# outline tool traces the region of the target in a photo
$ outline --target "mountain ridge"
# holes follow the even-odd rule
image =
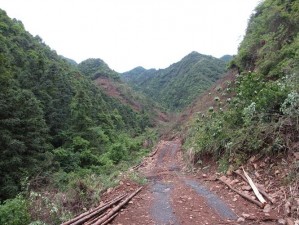
[[[135,89],[142,92],[147,96],[158,102],[167,109],[174,110],[179,110],[185,107],[193,101],[199,93],[211,86],[211,84],[221,77],[225,71],[225,62],[212,56],[203,55],[195,51],[193,51],[185,56],[179,61],[172,64],[168,68],[158,70],[154,69],[147,70],[141,67],[137,67],[130,71],[121,74],[122,79],[130,84]]]

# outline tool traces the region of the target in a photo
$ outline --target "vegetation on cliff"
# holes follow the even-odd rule
[[[194,120],[185,144],[185,148],[192,148],[198,160],[202,155],[211,155],[218,159],[223,170],[228,168],[229,162],[239,165],[252,154],[275,155],[296,150],[298,141],[299,128],[298,124],[299,116],[299,57],[299,10],[299,5],[298,1],[267,0],[260,3],[251,17],[246,34],[239,48],[239,52],[230,63],[231,72],[235,74],[235,79],[227,84],[228,88],[224,89],[220,87],[219,93],[213,98],[217,105],[197,114]],[[227,97],[233,93],[234,98]]]

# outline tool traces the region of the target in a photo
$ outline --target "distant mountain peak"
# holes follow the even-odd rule
[[[160,103],[165,107],[172,110],[181,109],[185,107],[189,104],[201,93],[208,88],[225,73],[225,62],[221,60],[211,56],[201,54],[195,51],[193,51],[177,62],[164,69],[154,70],[156,69],[148,70],[138,67],[121,75],[122,79],[126,81],[134,87],[135,89],[140,91],[155,101]]]
[[[226,62],[228,62],[232,60],[233,58],[233,56],[231,55],[225,54],[227,55],[223,55],[223,56],[219,58],[222,60]]]
[[[117,79],[119,78],[118,73],[109,68],[108,64],[105,63],[102,59],[98,58],[89,58],[89,59],[82,61],[79,65],[78,63],[78,68],[82,74],[83,73],[86,76],[90,77],[93,79],[95,79],[101,76],[113,78],[113,79]]]
[[[139,67],[136,67],[130,71],[145,71],[147,70],[143,67],[141,66],[137,66]]]
[[[203,56],[203,55],[195,51],[193,51],[191,52],[184,57],[185,58],[190,57],[194,57]]]

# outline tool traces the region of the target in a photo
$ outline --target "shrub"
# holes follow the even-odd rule
[[[73,152],[71,149],[58,148],[54,150],[54,157],[55,161],[59,163],[60,167],[64,169],[67,172],[73,171],[78,168],[78,167],[80,163],[79,154]]]
[[[245,125],[249,125],[254,116],[256,112],[256,103],[254,102],[252,102],[248,107],[244,108],[243,113]]]
[[[0,206],[0,224],[3,225],[20,225],[29,224],[30,220],[30,216],[28,210],[28,204],[26,200],[21,196],[17,196],[16,198],[7,200],[1,205]]]
[[[109,155],[111,160],[115,163],[118,163],[127,156],[127,149],[123,144],[117,143],[112,145],[109,151],[110,155]]]
[[[291,92],[285,100],[281,107],[281,110],[283,114],[293,117],[298,117],[299,115],[299,94],[295,92]]]

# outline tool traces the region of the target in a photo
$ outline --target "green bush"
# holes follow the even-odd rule
[[[291,92],[285,100],[282,105],[281,108],[282,113],[289,116],[294,117],[298,117],[299,115],[299,94],[295,92]]]
[[[29,224],[30,220],[30,216],[28,210],[28,204],[26,200],[21,196],[17,196],[16,198],[7,200],[1,205],[0,206],[0,224],[3,225],[22,225]]]
[[[109,151],[109,155],[111,160],[115,163],[119,163],[122,159],[126,158],[128,154],[126,146],[123,146],[125,145],[120,143],[116,143],[112,145]]]
[[[79,153],[75,153],[71,150],[69,149],[59,148],[54,150],[54,160],[59,163],[60,167],[66,171],[66,172],[70,172],[76,170],[79,166],[80,162]]]

